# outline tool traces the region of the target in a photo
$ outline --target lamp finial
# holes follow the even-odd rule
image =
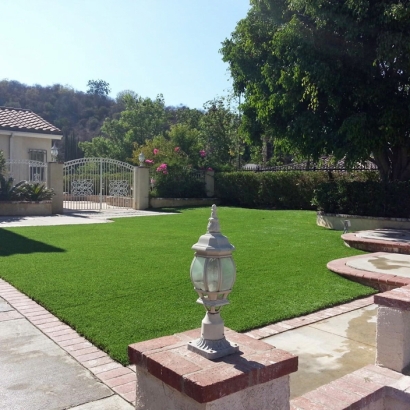
[[[212,207],[211,216],[209,219],[209,221],[207,227],[207,232],[210,233],[219,233],[221,232],[219,222],[219,220],[217,216],[217,208],[215,204],[213,204]]]

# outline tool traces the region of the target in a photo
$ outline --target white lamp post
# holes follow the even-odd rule
[[[196,251],[190,269],[191,280],[199,297],[197,302],[204,305],[207,313],[202,321],[201,338],[188,343],[188,349],[197,353],[209,359],[216,359],[239,351],[239,346],[226,340],[224,333],[224,323],[220,315],[220,308],[229,303],[227,296],[231,292],[236,276],[236,268],[232,256],[232,252],[235,248],[230,243],[227,237],[221,234],[216,205],[213,205],[207,228],[207,233],[201,236],[198,241],[192,248]]]
[[[51,160],[52,162],[56,162],[57,161],[58,153],[58,149],[55,144],[54,142],[53,145],[50,151],[51,155]]]
[[[144,166],[145,156],[142,152],[139,155],[138,159],[139,159],[140,166]]]

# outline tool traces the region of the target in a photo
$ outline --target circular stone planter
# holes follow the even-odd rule
[[[47,216],[52,214],[52,201],[51,200],[47,201],[34,202],[26,201],[0,201],[0,216]]]
[[[402,218],[390,218],[372,217],[342,214],[332,214],[319,211],[317,214],[317,225],[331,229],[343,231],[344,229],[344,220],[349,220],[350,224],[349,231],[356,231],[380,229],[410,229],[410,219]]]

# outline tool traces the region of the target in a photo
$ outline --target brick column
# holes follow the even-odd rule
[[[396,371],[401,373],[410,363],[410,286],[399,288],[380,294],[374,296],[374,300],[379,306],[377,320],[377,351],[376,364]]]
[[[243,410],[253,409],[264,410],[270,409],[289,410],[289,374],[297,370],[298,358],[284,351],[277,349],[271,345],[225,328],[225,335],[229,341],[239,344],[241,352],[213,361],[209,360],[187,349],[187,343],[200,336],[200,328],[190,331],[130,345],[128,349],[130,361],[136,365],[137,382],[136,401],[136,409],[163,410],[178,410],[182,409],[199,410],[224,410],[228,409]]]
[[[48,188],[52,188],[55,194],[52,199],[52,214],[63,214],[63,163],[49,162],[47,168],[47,184]]]

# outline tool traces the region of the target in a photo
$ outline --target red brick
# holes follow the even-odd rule
[[[254,363],[258,363],[257,378],[257,383],[264,383],[283,376],[297,371],[298,367],[298,357],[279,349],[274,349],[269,352],[253,355],[247,359]]]
[[[144,360],[147,353],[154,353],[175,348],[176,347],[185,345],[187,342],[184,336],[178,338],[178,334],[173,336],[167,336],[159,338],[133,344],[128,346],[128,356],[131,363],[145,366]]]
[[[301,396],[290,401],[291,407],[291,409],[296,410],[329,410],[329,408],[324,406],[319,403],[315,402],[313,402],[303,396]]]
[[[89,342],[79,342],[65,347],[65,350],[69,352],[71,352],[82,349],[83,349],[94,346]]]
[[[371,374],[375,373],[381,375],[385,377],[393,380],[397,380],[401,379],[403,375],[402,374],[387,368],[382,367],[375,365],[368,365],[363,368],[364,371],[368,371],[370,375]]]
[[[47,333],[48,335],[59,336],[72,333],[73,334],[77,334],[74,330],[67,326],[67,328],[59,331],[51,331],[53,332],[47,331]]]
[[[98,350],[97,348],[97,351],[92,353],[86,354],[80,356],[76,356],[76,359],[80,362],[82,363],[90,360],[100,358],[106,356],[106,353]]]
[[[117,363],[108,356],[107,356],[99,358],[86,361],[82,362],[83,365],[88,368],[95,368],[102,365],[110,363]]]
[[[121,385],[132,382],[134,383],[134,388],[136,385],[136,375],[135,373],[131,373],[126,375],[117,377],[112,379],[107,380],[107,381],[104,383],[110,387],[113,387]]]
[[[12,302],[11,300],[12,305],[18,309],[23,308],[28,308],[39,307],[39,305],[37,303],[30,300],[25,300],[17,301],[13,300]]]
[[[209,402],[245,389],[250,386],[249,379],[249,374],[245,373],[234,367],[223,363],[214,369],[216,371],[210,372],[206,370],[184,376],[183,391],[187,395],[200,403],[204,403]]]
[[[98,378],[99,378],[103,381],[105,381],[111,379],[128,374],[132,374],[132,371],[124,367],[122,367],[120,368],[108,371],[98,374]]]
[[[349,394],[355,394],[359,396],[363,399],[360,403],[368,403],[382,398],[384,394],[383,389],[378,385],[372,383],[370,386],[364,379],[360,380],[354,377],[350,378],[346,376],[342,378],[334,381],[328,384]]]
[[[192,362],[185,359],[180,355],[177,354],[173,351],[168,351],[166,352],[162,352],[151,354],[147,357],[147,371],[156,377],[177,390],[182,391],[183,376],[190,373],[201,371],[203,369]]]
[[[136,382],[133,381],[126,384],[121,385],[114,387],[113,388],[114,391],[118,393],[123,394],[133,392],[136,394]]]
[[[69,340],[76,340],[79,335],[74,331],[72,332],[74,333],[65,334],[63,335],[55,336],[51,334],[49,336],[55,341],[59,343],[62,342]]]
[[[83,356],[88,354],[102,351],[92,345],[91,346],[85,347],[81,349],[72,350],[70,353],[73,357],[78,357]]]
[[[56,342],[60,345],[60,346],[65,347],[79,343],[88,341],[86,339],[80,336],[74,338],[61,341]],[[50,338],[54,340],[54,338],[51,334],[50,337]]]
[[[110,359],[110,362],[96,366],[87,366],[83,363],[81,364],[85,365],[88,368],[96,375],[107,371],[112,370],[123,367],[122,365]],[[134,373],[134,377],[135,379],[135,375]]]
[[[201,329],[200,328],[196,328],[184,332],[175,334],[175,336],[181,339],[181,340],[185,340],[187,342],[194,339],[198,339],[200,337],[201,333]]]
[[[317,391],[327,395],[342,402],[346,403],[346,407],[359,404],[363,397],[363,395],[360,395],[352,391],[347,392],[342,390],[342,389],[337,387],[333,384],[328,384],[318,388]]]
[[[49,323],[41,325],[37,325],[37,327],[45,333],[52,333],[58,331],[65,330],[70,327],[60,322],[55,322],[53,323]]]
[[[392,307],[406,310],[410,309],[410,290],[406,289],[393,289],[393,290],[386,292],[382,294],[377,294],[374,299],[376,303],[382,306]]]
[[[134,403],[134,405],[135,407],[136,393],[135,391],[130,391],[132,392],[121,394],[120,392],[121,397],[122,397],[129,402]]]
[[[304,397],[314,403],[317,403],[323,405],[326,409],[331,410],[345,410],[348,406],[345,402],[341,401],[336,398],[327,395],[317,389],[308,393],[303,396]]]
[[[369,366],[367,366],[354,372],[355,376],[362,378],[367,382],[372,382],[370,383],[376,384],[383,387],[393,382],[399,378],[394,378],[369,370]],[[403,375],[399,375],[400,378]]]
[[[53,322],[59,322],[59,320],[53,316],[51,315],[40,315],[43,317],[39,317],[29,318],[30,322],[31,322],[37,326],[38,325],[40,325]]]
[[[42,310],[44,311],[36,312],[27,312],[26,311],[25,316],[31,320],[32,318],[49,317],[54,317],[53,315],[48,312],[44,309]]]

